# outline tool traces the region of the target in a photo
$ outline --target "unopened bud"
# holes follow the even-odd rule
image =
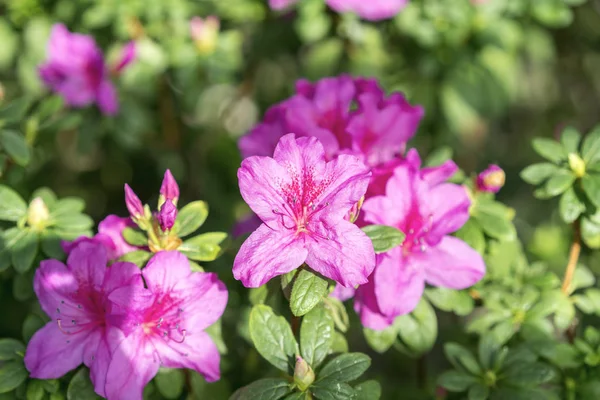
[[[166,200],[171,200],[175,206],[176,205],[180,194],[179,188],[177,183],[169,169],[167,169],[164,174],[164,175],[160,190],[159,203],[159,209]]]
[[[161,207],[158,215],[158,219],[160,227],[163,232],[169,231],[173,226],[175,222],[177,215],[177,208],[171,200],[166,200]]]
[[[569,166],[575,175],[580,178],[584,176],[586,172],[586,167],[585,162],[578,154],[574,153],[569,153],[568,158]]]
[[[43,228],[46,222],[49,218],[49,212],[48,208],[41,197],[35,197],[29,205],[28,210],[27,220],[29,225],[34,228]]]
[[[294,382],[301,391],[305,391],[315,380],[315,375],[313,370],[303,358],[297,355],[296,362],[294,372]]]
[[[504,186],[505,182],[505,173],[499,166],[495,165],[490,165],[487,169],[480,173],[477,178],[476,184],[479,191],[486,192],[496,193]]]
[[[126,183],[124,188],[125,192],[125,200],[127,208],[132,218],[138,219],[144,216],[144,208],[138,196],[133,191]]]

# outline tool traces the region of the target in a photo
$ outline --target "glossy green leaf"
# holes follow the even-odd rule
[[[374,350],[379,353],[383,353],[387,351],[394,343],[398,334],[399,326],[395,323],[381,330],[374,330],[366,328],[363,328],[363,332],[366,340],[370,347]]]
[[[314,397],[319,400],[343,400],[356,399],[356,392],[351,386],[346,383],[338,382],[324,382],[321,384],[317,383],[311,386],[310,390]]]
[[[457,313],[457,315],[464,316],[470,314],[474,307],[474,300],[466,291],[462,291],[439,287],[434,287],[425,289],[425,294],[428,300],[437,308],[444,311]]]
[[[209,212],[207,203],[203,201],[194,201],[183,207],[178,213],[174,228],[179,237],[184,237],[196,231],[203,225],[207,218]]]
[[[145,233],[142,231],[128,227],[127,227],[122,230],[122,235],[126,242],[134,246],[148,246],[148,239]]]
[[[45,396],[45,392],[44,387],[41,380],[33,379],[35,380],[30,380],[27,386],[26,395],[26,400],[43,400]]]
[[[198,261],[213,261],[219,256],[222,250],[221,243],[227,239],[228,235],[222,232],[211,232],[209,233],[205,233],[188,239],[179,246],[178,250],[184,254],[190,259]]]
[[[447,371],[440,375],[438,379],[438,384],[448,390],[452,392],[461,392],[466,391],[469,387],[477,382],[477,378],[474,376],[465,372],[450,370],[452,371]]]
[[[329,361],[317,374],[317,382],[322,384],[321,386],[335,382],[350,382],[358,378],[367,370],[371,363],[371,359],[367,355],[360,353],[344,353]]]
[[[549,366],[539,362],[534,363],[522,363],[516,364],[511,368],[504,371],[504,380],[508,383],[515,386],[532,387],[536,387],[550,380],[554,377],[554,370]]]
[[[89,376],[90,372],[88,368],[82,366],[73,377],[69,383],[67,390],[67,400],[95,400],[102,398],[96,394],[92,383]]]
[[[598,207],[600,207],[600,174],[586,174],[582,179],[582,186],[584,191],[588,198],[592,203]]]
[[[437,337],[437,318],[435,312],[429,303],[423,297],[412,313],[398,317],[397,322],[399,329],[399,338],[405,352],[409,355],[414,357],[430,350],[433,346]]]
[[[62,216],[67,215],[81,213],[85,208],[85,203],[83,199],[75,197],[65,197],[57,201],[52,207],[49,203],[45,203],[49,206],[51,216],[57,219]]]
[[[153,254],[153,253],[147,251],[141,250],[137,250],[135,251],[129,252],[120,257],[119,261],[135,263],[138,267],[142,268],[147,262]]]
[[[488,399],[489,393],[490,391],[488,387],[483,385],[484,384],[477,383],[470,387],[468,393],[468,400],[484,400]]]
[[[9,130],[0,130],[0,145],[15,163],[22,166],[26,166],[30,160],[30,151],[24,136],[15,131]]]
[[[24,320],[22,328],[22,332],[23,340],[27,343],[35,333],[45,325],[45,321],[39,316],[35,314],[29,314]]]
[[[567,159],[567,153],[563,145],[556,141],[551,139],[545,138],[534,138],[532,141],[532,145],[535,151],[541,156],[552,162],[558,162]]]
[[[561,134],[560,140],[565,149],[569,153],[578,153],[579,146],[581,139],[581,134],[573,127],[569,126],[564,129]]]
[[[480,253],[484,252],[486,243],[484,234],[479,223],[473,219],[469,219],[461,229],[455,233],[455,236],[461,239],[474,249]]]
[[[491,237],[497,239],[507,241],[513,240],[516,236],[516,231],[511,221],[507,219],[494,214],[482,213],[478,213],[473,216],[477,221],[485,233]]]
[[[7,124],[12,124],[21,121],[24,117],[31,104],[31,101],[28,97],[24,96],[14,100],[0,108],[0,120]]]
[[[177,369],[161,369],[154,379],[154,381],[158,390],[163,397],[167,399],[179,399],[184,390],[185,378],[183,370]]]
[[[15,389],[19,386],[25,381],[29,374],[24,365],[22,360],[14,360],[0,364],[0,394],[9,392]]]
[[[281,399],[292,391],[290,383],[284,379],[276,378],[268,378],[264,379],[261,379],[250,384],[238,390],[231,396],[230,400],[277,400]]]
[[[520,175],[523,180],[530,184],[537,185],[541,183],[552,175],[559,170],[559,167],[554,164],[550,163],[537,163],[527,167],[522,171]]]
[[[333,339],[334,325],[332,317],[323,306],[317,306],[305,315],[302,321],[300,332],[300,348],[301,354],[305,361],[315,370],[325,358],[330,351]]]
[[[349,327],[349,317],[345,306],[343,302],[333,296],[329,296],[324,299],[324,303],[325,307],[328,311],[332,317],[336,328],[342,332],[346,332]]]
[[[481,367],[471,352],[464,347],[458,344],[450,342],[444,345],[444,351],[448,360],[458,370],[471,375],[480,375],[482,371]]]
[[[263,304],[266,300],[267,298],[269,293],[269,289],[267,284],[265,284],[257,288],[250,288],[249,291],[249,298],[250,302],[252,305]]]
[[[0,361],[4,361],[17,360],[23,357],[25,352],[25,347],[23,343],[15,339],[9,338],[0,339]]]
[[[382,392],[380,383],[374,380],[368,380],[356,385],[354,388],[357,394],[355,400],[379,400]]]
[[[361,228],[372,241],[375,253],[381,253],[386,252],[402,244],[406,235],[395,227],[383,225],[369,225]]]
[[[570,223],[576,220],[586,209],[585,205],[578,197],[573,187],[566,190],[562,195],[559,202],[559,210],[561,217],[566,223]]]
[[[293,285],[290,300],[290,308],[293,314],[297,316],[301,316],[306,314],[318,304],[328,295],[328,284],[326,280],[318,276],[313,272],[303,268],[298,274]]]
[[[38,250],[39,237],[37,232],[29,229],[23,229],[20,234],[20,239],[16,242],[12,248],[12,263],[15,270],[20,273],[24,273],[30,269],[37,254]]]
[[[583,141],[581,149],[581,153],[582,157],[586,164],[592,164],[600,159],[600,126],[596,126],[593,130],[586,135]]]
[[[257,350],[266,360],[279,369],[292,375],[295,364],[295,356],[298,352],[298,345],[291,330],[289,323],[282,317],[275,315],[272,309],[265,305],[255,305],[250,314],[249,329],[252,340]]]
[[[17,192],[5,185],[0,185],[0,220],[13,221],[18,221],[26,215],[27,211],[27,205],[26,203]]]
[[[574,182],[576,178],[574,174],[569,170],[559,170],[549,178],[544,187],[546,194],[551,197],[556,196],[566,191]]]
[[[330,353],[347,353],[349,350],[348,343],[345,337],[341,332],[335,331],[333,335],[332,345],[331,346]]]

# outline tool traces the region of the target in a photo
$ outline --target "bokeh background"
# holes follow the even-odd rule
[[[265,0],[0,0],[0,105],[25,97],[31,106],[19,127],[35,152],[26,168],[2,158],[0,179],[27,198],[36,187],[47,186],[61,196],[76,195],[86,200],[86,213],[99,222],[108,213],[126,215],[122,184],[129,183],[143,200],[155,204],[164,170],[170,168],[182,188],[181,204],[201,198],[210,204],[210,215],[203,230],[229,230],[248,211],[238,192],[236,173],[241,159],[235,141],[261,119],[265,109],[292,94],[296,78],[316,79],[346,73],[378,78],[386,91],[403,91],[411,102],[425,107],[425,117],[411,145],[426,154],[442,146],[453,152],[455,160],[468,175],[484,169],[490,162],[500,164],[507,174],[506,184],[497,198],[516,209],[515,225],[531,259],[547,261],[557,272],[565,267],[570,239],[568,230],[555,213],[557,201],[534,200],[532,187],[520,180],[518,172],[538,159],[529,144],[533,136],[555,137],[564,125],[574,125],[584,133],[598,123],[600,96],[600,0],[413,0],[396,17],[380,22],[363,21],[355,15],[334,13],[320,0],[304,0],[286,12],[271,11]],[[52,24],[62,22],[72,31],[92,35],[112,60],[127,41],[136,40],[137,60],[116,79],[121,109],[116,117],[105,117],[94,107],[68,109],[41,84],[36,68],[46,58],[46,44]],[[219,273],[232,293],[222,329],[229,354],[224,359],[224,380],[210,387],[208,399],[225,399],[232,390],[263,375],[266,364],[243,337],[244,327],[239,325],[239,315],[248,293],[231,277],[231,264],[236,251],[235,244],[226,255],[206,267]],[[349,337],[350,349],[370,353],[374,363],[368,374],[382,382],[386,399],[426,398],[418,383],[447,366],[438,345],[426,359],[414,360],[393,351],[379,356],[367,348],[358,320],[353,319]],[[11,271],[4,271],[0,293],[0,337],[18,336],[28,310],[12,296]],[[462,334],[452,314],[439,313],[440,344]],[[189,31],[192,17],[216,16],[221,25],[194,38]],[[590,269],[600,272],[593,253],[583,251]]]

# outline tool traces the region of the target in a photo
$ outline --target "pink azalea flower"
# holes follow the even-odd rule
[[[330,294],[330,296],[336,298],[341,301],[345,301],[351,298],[355,295],[355,288],[353,287],[348,288],[341,285],[337,285],[334,289]]]
[[[134,61],[137,55],[137,49],[135,41],[130,41],[122,49],[119,61],[113,66],[113,71],[118,74],[122,72],[125,68],[127,66]]]
[[[155,376],[160,367],[193,369],[201,373],[209,383],[220,378],[220,356],[216,346],[208,334],[203,331],[220,318],[227,304],[227,292],[223,283],[212,273],[192,273],[187,258],[179,252],[158,252],[141,271],[148,289],[135,286],[124,287],[114,291],[109,299],[122,307],[123,320],[121,326],[126,336],[115,350],[106,376],[106,394],[109,399],[141,400],[144,386]]]
[[[272,9],[277,10],[282,10],[289,7],[290,6],[297,3],[300,0],[269,0],[269,5]]]
[[[505,174],[503,170],[497,165],[490,165],[487,169],[482,172],[477,176],[476,183],[477,190],[485,192],[496,193],[504,186],[505,180]]]
[[[45,84],[63,97],[66,103],[75,107],[83,107],[96,102],[103,114],[114,115],[118,110],[118,102],[116,90],[109,78],[109,71],[105,64],[102,52],[97,46],[94,40],[91,36],[69,32],[63,24],[55,24],[52,29],[48,45],[48,60],[39,67],[39,75]],[[120,70],[133,59],[133,55],[124,58]]]
[[[374,329],[382,329],[392,324],[397,316],[411,312],[419,302],[426,284],[454,289],[463,289],[473,285],[482,278],[486,270],[482,256],[461,240],[448,235],[462,227],[469,217],[470,200],[464,187],[444,182],[458,169],[453,162],[449,161],[438,167],[420,169],[420,159],[416,151],[412,150],[407,154],[406,161],[395,168],[393,175],[387,182],[385,194],[367,199],[363,206],[364,218],[367,223],[395,226],[407,235],[402,245],[377,256],[377,265],[367,284],[358,288],[355,300],[355,308],[365,326]]]
[[[364,19],[376,21],[393,17],[401,11],[407,4],[409,0],[373,0],[369,1],[359,0],[326,0],[326,2],[331,8],[340,13],[347,12],[351,12],[355,13]]]
[[[117,263],[107,268],[107,255],[104,247],[94,243],[81,243],[71,252],[66,265],[56,260],[47,260],[42,262],[34,277],[34,289],[43,310],[52,319],[44,327],[34,334],[28,345],[24,359],[25,365],[33,378],[44,379],[57,379],[83,363],[90,368],[91,379],[98,394],[105,397],[104,385],[112,349],[118,344],[119,330],[111,324],[109,316],[114,306],[108,299],[110,293],[124,286],[144,289],[139,268],[131,263]]]
[[[130,218],[124,218],[114,215],[108,215],[104,220],[99,223],[98,228],[98,232],[93,238],[81,237],[72,242],[65,241],[61,242],[62,247],[66,254],[70,254],[75,247],[82,242],[91,242],[103,245],[107,253],[108,261],[114,261],[126,254],[133,251],[141,249],[140,247],[134,246],[126,242],[122,235],[123,231],[126,227],[135,227],[136,225],[132,222]]]
[[[259,287],[275,276],[284,274],[297,268],[305,262],[315,271],[348,287],[366,282],[374,266],[374,252],[369,238],[355,225],[345,220],[352,206],[358,202],[366,191],[370,175],[367,168],[358,158],[348,155],[339,155],[335,160],[327,162],[322,144],[314,137],[296,139],[293,133],[282,137],[274,152],[273,158],[256,156],[245,159],[237,173],[242,196],[263,223],[243,244],[235,259],[233,269],[234,277],[248,287]]]

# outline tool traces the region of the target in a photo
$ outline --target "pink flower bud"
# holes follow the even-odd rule
[[[298,387],[301,391],[305,391],[315,380],[315,376],[314,372],[310,366],[299,354],[296,358],[296,362],[294,372],[294,382]]]
[[[164,176],[160,190],[160,194],[163,196],[165,200],[172,200],[175,205],[179,196],[179,188],[177,183],[169,169],[168,168],[165,172]]]
[[[218,17],[214,16],[209,16],[204,19],[196,16],[190,20],[190,34],[200,53],[205,54],[210,54],[215,50],[217,42],[219,30],[220,30],[220,21]]]
[[[499,166],[495,165],[490,165],[489,167],[478,175],[476,183],[478,190],[484,192],[496,193],[504,186],[505,180],[505,173]]]
[[[136,56],[136,45],[135,41],[129,41],[123,48],[121,52],[121,56],[119,61],[114,67],[114,72],[118,74],[122,72],[125,67],[135,60]]]
[[[170,230],[173,226],[175,222],[177,215],[177,208],[171,200],[166,200],[161,207],[158,216],[158,220],[162,231],[166,231]]]
[[[125,184],[125,199],[127,208],[132,218],[141,218],[144,214],[144,208],[139,198],[133,191],[128,184]]]

